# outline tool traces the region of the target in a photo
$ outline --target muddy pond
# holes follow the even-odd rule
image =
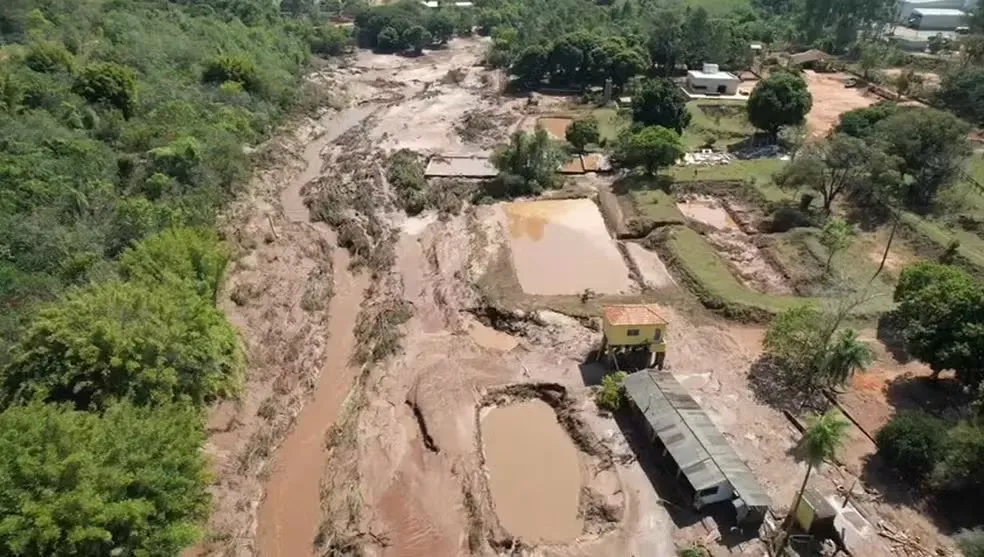
[[[582,474],[580,455],[573,442],[559,423],[552,407],[540,400],[534,399],[490,409],[481,421],[482,437],[492,500],[502,527],[510,534],[530,543],[564,543],[574,540],[582,531],[583,525],[578,513]]]
[[[588,289],[601,293],[618,293],[630,289],[632,284],[628,269],[606,227],[598,207],[589,199],[574,199],[509,203],[505,205],[513,261],[517,276],[524,292],[537,295],[566,295],[579,294]]]

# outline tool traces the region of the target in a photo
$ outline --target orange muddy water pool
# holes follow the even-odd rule
[[[543,401],[535,399],[490,409],[481,422],[482,437],[492,499],[498,517],[503,528],[510,534],[530,543],[562,543],[571,541],[581,533],[583,525],[578,513],[579,498],[582,479],[580,456],[573,442],[558,422],[555,411]]]

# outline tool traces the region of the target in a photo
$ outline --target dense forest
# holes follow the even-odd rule
[[[250,172],[249,147],[262,141],[295,103],[311,50],[335,54],[348,41],[347,34],[305,16],[313,5],[278,6],[262,0],[5,0],[0,6],[0,330],[0,554],[31,556],[74,555],[174,555],[198,538],[209,508],[207,464],[201,452],[204,404],[237,393],[245,364],[238,337],[214,301],[228,253],[213,230],[217,212],[246,182]]]

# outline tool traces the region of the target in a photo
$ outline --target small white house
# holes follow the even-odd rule
[[[688,71],[686,80],[687,88],[696,93],[731,95],[736,95],[741,81],[737,76],[728,72],[720,71],[718,65],[705,63],[701,71],[695,70]]]

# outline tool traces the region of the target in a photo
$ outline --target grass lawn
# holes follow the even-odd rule
[[[822,306],[832,303],[833,298],[765,294],[746,287],[732,273],[728,265],[704,239],[700,234],[686,227],[674,227],[669,238],[668,247],[685,273],[697,284],[699,297],[710,306],[719,306],[727,313],[739,315],[747,308],[759,316],[776,313],[804,303],[812,303]],[[891,297],[879,296],[857,307],[855,312],[861,314],[871,314],[875,312],[884,311],[891,307]]]
[[[667,170],[666,174],[670,176],[677,182],[702,181],[721,181],[725,180],[744,181],[761,192],[766,199],[771,202],[777,202],[788,201],[795,198],[795,194],[783,190],[774,184],[772,176],[788,162],[776,159],[760,159],[758,160],[737,160],[725,165],[703,166],[675,166]]]
[[[631,122],[631,118],[627,115],[621,115],[615,108],[601,108],[593,111],[592,114],[598,123],[599,133],[602,139],[611,142],[615,140],[622,131],[630,126]]]
[[[662,190],[643,190],[630,192],[633,200],[640,214],[653,219],[659,222],[675,222],[684,223],[685,219],[677,207],[674,198]]]
[[[745,111],[745,103],[733,101],[707,100],[695,100],[687,103],[687,108],[692,117],[690,124],[684,132],[682,138],[684,145],[689,150],[697,149],[703,146],[710,137],[716,139],[716,147],[720,148],[742,140],[752,135],[756,129],[748,122]]]
[[[824,277],[824,268],[828,255],[827,249],[820,243],[817,229],[800,228],[771,236],[775,239],[774,253],[786,272],[795,283],[808,294],[818,296],[836,295],[838,286],[848,285],[857,286],[867,285],[879,266],[881,251],[887,238],[887,228],[876,233],[860,233],[847,249],[835,254],[831,262],[831,271],[828,277]],[[869,287],[868,293],[890,300],[894,290],[896,277],[890,270],[884,270]],[[895,238],[891,252],[892,258],[915,257],[901,239]]]

